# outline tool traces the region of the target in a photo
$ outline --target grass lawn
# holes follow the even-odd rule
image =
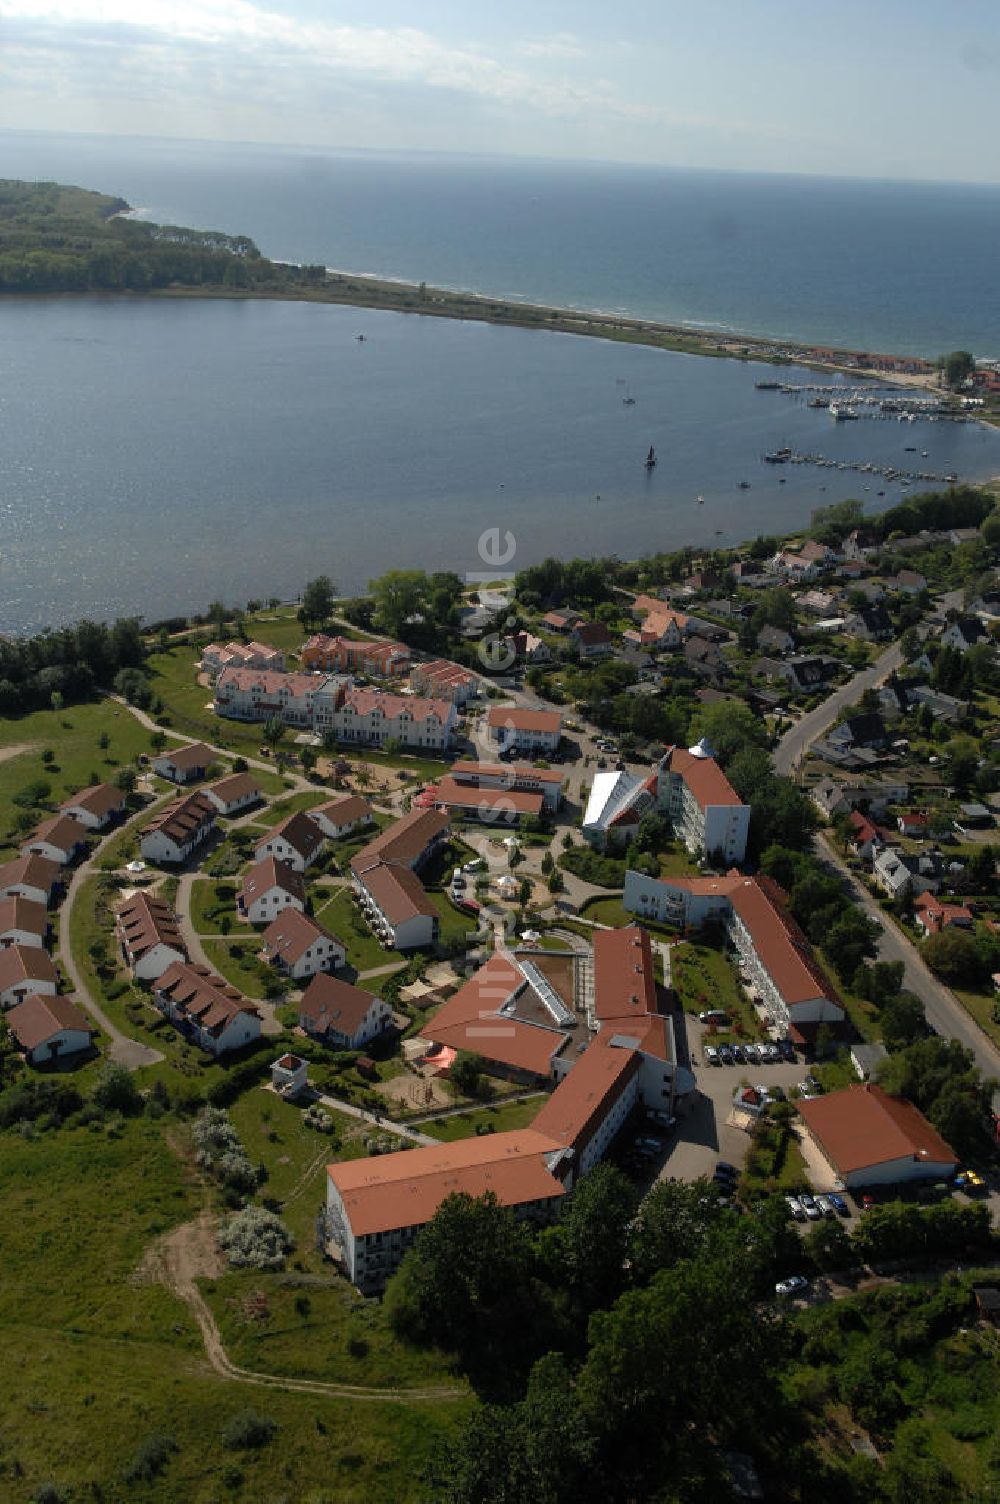
[[[352,900],[349,888],[340,888],[333,891],[333,897],[314,914],[317,922],[327,929],[345,945],[349,965],[360,972],[402,960],[401,952],[384,949],[368,928]]]
[[[219,921],[226,915],[232,920],[234,930],[242,933],[242,926],[236,923],[236,894],[239,886],[234,882],[199,878],[192,883],[190,908],[192,925],[196,933],[219,935],[223,934]]]
[[[671,954],[673,985],[685,1012],[696,1014],[707,1009],[723,1009],[733,1020],[739,1020],[741,1027],[739,1037],[731,1031],[718,1030],[717,1038],[723,1043],[733,1037],[764,1038],[763,1028],[752,1006],[743,994],[734,968],[723,952],[703,944],[685,941],[673,947]]]
[[[598,896],[585,900],[580,909],[580,917],[614,927],[622,927],[639,924],[652,935],[670,940],[676,940],[678,931],[674,928],[645,919],[641,920],[635,915],[625,910],[620,899],[612,896]]]
[[[428,1121],[420,1124],[420,1131],[443,1141],[451,1141],[475,1135],[477,1128],[491,1126],[496,1133],[529,1127],[540,1110],[547,1095],[540,1093],[526,1100],[505,1104],[476,1108],[458,1115]]]
[[[696,862],[692,860],[683,846],[679,845],[669,850],[657,854],[661,877],[695,877],[699,875],[700,870]]]
[[[419,1470],[437,1436],[461,1423],[465,1405],[382,1405],[242,1386],[216,1376],[205,1359],[200,1334],[190,1309],[160,1285],[135,1276],[147,1249],[158,1235],[198,1214],[203,1192],[166,1142],[186,1135],[181,1124],[139,1118],[111,1138],[105,1126],[51,1131],[26,1140],[14,1131],[0,1135],[0,1192],[5,1210],[4,1267],[0,1305],[5,1337],[5,1378],[0,1375],[0,1406],[4,1415],[4,1497],[14,1504],[29,1504],[50,1481],[71,1498],[213,1501],[222,1498],[313,1498],[318,1477],[335,1498],[388,1504],[419,1497]],[[306,1374],[323,1363],[363,1380],[366,1374],[397,1372],[402,1379],[442,1376],[443,1359],[393,1347],[378,1312],[337,1279],[313,1294],[308,1319],[294,1312],[295,1291],[276,1275],[226,1276],[234,1288],[265,1290],[269,1317],[243,1330],[239,1304],[224,1324],[237,1361],[292,1367],[298,1352]],[[274,1442],[256,1451],[234,1453],[223,1446],[222,1433],[229,1419],[250,1406],[278,1424]],[[137,1449],[153,1434],[169,1435],[176,1445],[158,1482],[126,1484],[123,1478]]]
[[[134,989],[123,968],[118,964],[111,979],[100,974],[89,950],[92,945],[103,942],[109,960],[114,961],[116,954],[111,907],[117,898],[117,889],[104,889],[101,877],[91,876],[82,883],[74,905],[68,940],[74,958],[89,989],[114,1025],[130,1036],[161,1050],[168,1049],[171,1040],[176,1038],[173,1031],[151,1008],[141,993]],[[127,979],[129,985],[120,987]]]
[[[953,989],[954,994],[979,1026],[995,1044],[1000,1044],[1000,1026],[993,1017],[993,1010],[997,996],[994,992],[987,993]]]
[[[456,909],[445,892],[438,890],[427,890],[427,897],[436,910],[440,918],[440,940],[445,943],[459,939],[467,940],[475,933],[476,927],[475,923],[470,921],[469,916]]]
[[[217,972],[250,999],[263,1000],[268,998],[267,982],[276,978],[278,974],[259,960],[260,936],[255,934],[250,938],[241,925],[239,933],[225,939],[209,939],[202,942],[207,957]]]
[[[107,700],[68,707],[61,712],[41,711],[17,718],[0,718],[0,747],[26,746],[27,750],[0,763],[0,842],[7,844],[17,837],[13,827],[14,816],[20,813],[11,801],[14,794],[35,780],[42,779],[51,786],[38,820],[55,808],[71,793],[94,782],[112,781],[119,766],[134,763],[140,753],[150,751],[150,735],[124,708]],[[52,750],[53,761],[46,767],[40,754],[45,750]],[[103,733],[110,739],[106,750],[98,745]]]

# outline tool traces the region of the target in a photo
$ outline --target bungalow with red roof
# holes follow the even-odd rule
[[[393,1014],[389,1003],[376,995],[339,979],[321,974],[313,977],[299,1004],[299,1025],[312,1037],[337,1049],[360,1049],[392,1026]]]
[[[868,817],[859,810],[854,810],[849,814],[850,833],[848,840],[848,846],[852,853],[861,861],[868,862],[872,860],[880,839],[878,829]]]
[[[929,818],[926,811],[902,812],[897,818],[897,825],[900,832],[903,836],[912,839],[925,839],[929,831]]]
[[[89,830],[104,829],[116,819],[124,816],[126,809],[126,796],[123,791],[108,783],[101,783],[89,787],[69,796],[59,807],[63,813],[74,818]]]
[[[72,863],[86,852],[88,829],[69,814],[59,814],[41,823],[30,836],[20,846],[21,856],[35,855],[64,866]]]
[[[115,928],[123,960],[139,981],[156,981],[171,964],[188,959],[187,948],[181,934],[175,913],[166,901],[148,892],[136,892],[122,901],[115,910]]]
[[[255,847],[255,857],[258,862],[263,861],[265,857],[272,857],[292,868],[295,872],[302,873],[321,855],[326,843],[325,837],[319,826],[302,811],[294,811],[269,832],[258,840]]]
[[[318,828],[323,836],[330,840],[339,840],[374,822],[374,810],[369,800],[359,795],[350,795],[304,811],[307,816]]]
[[[291,867],[268,855],[255,864],[246,875],[237,897],[237,910],[240,917],[253,924],[268,924],[290,906],[304,913],[306,896],[302,876]]]
[[[542,624],[551,631],[559,633],[570,633],[577,622],[581,620],[580,614],[572,610],[563,609],[547,612],[542,619]]]
[[[162,777],[179,784],[187,783],[204,777],[215,755],[209,747],[199,741],[164,750],[152,760],[153,770]]]
[[[8,1026],[30,1065],[38,1065],[83,1052],[90,1048],[96,1031],[90,1026],[84,1012],[67,997],[33,994],[12,1009],[7,1017]]]
[[[256,1007],[225,980],[211,973],[205,967],[179,962],[173,964],[157,981],[153,994],[154,1004],[178,1029],[183,1036],[215,1056],[244,1047],[261,1036],[261,1015]]]
[[[613,650],[612,636],[608,628],[603,622],[595,621],[577,623],[573,628],[571,633],[581,659],[589,659],[605,655]]]
[[[296,907],[287,906],[269,925],[263,936],[261,956],[265,960],[299,983],[321,972],[331,971],[346,964],[346,950],[343,944],[313,918],[301,912]]]
[[[215,828],[216,808],[203,792],[197,791],[182,797],[163,809],[144,829],[140,838],[140,852],[146,860],[157,863],[176,865],[185,861],[204,843]]]
[[[52,960],[47,951],[37,946],[22,946],[17,944],[0,949],[0,1008],[9,1009],[36,994],[54,996],[58,989],[58,976]]]
[[[27,855],[16,858],[0,867],[0,897],[23,897],[46,906],[50,902],[54,891],[60,883],[61,869],[58,863],[37,855]]]
[[[213,804],[220,815],[231,817],[243,812],[261,801],[263,797],[261,789],[254,777],[248,772],[237,772],[222,778],[206,786],[201,792]]]
[[[43,947],[49,928],[48,912],[44,903],[17,896],[0,898],[0,949],[15,945]]]
[[[562,714],[555,710],[528,710],[515,705],[492,706],[487,713],[486,725],[489,742],[500,749],[501,753],[512,752],[539,755],[557,750],[562,734]]]

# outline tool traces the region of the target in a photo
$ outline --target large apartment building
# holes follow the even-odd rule
[[[767,1014],[794,1039],[805,1042],[821,1024],[837,1024],[844,1019],[844,1009],[835,989],[817,965],[809,942],[788,911],[783,890],[764,875],[748,877],[735,871],[723,878],[655,879],[628,869],[622,905],[639,918],[686,928],[698,928],[713,921],[723,926],[728,945],[746,984],[756,993]]]
[[[555,993],[540,968],[546,959],[541,953],[495,954],[424,1027],[423,1036],[435,1050],[473,1049],[506,1073],[558,1082],[530,1128],[328,1166],[327,1230],[349,1278],[365,1293],[379,1292],[447,1195],[461,1191],[476,1197],[489,1191],[519,1216],[545,1222],[558,1215],[561,1198],[601,1159],[627,1120],[638,1107],[672,1112],[677,1097],[694,1089],[694,1078],[675,1062],[670,1018],[659,1012],[649,935],[639,927],[595,933],[593,1035],[583,1023],[584,1039],[574,1037],[582,1023]]]
[[[398,678],[410,671],[411,651],[405,644],[384,640],[352,640],[340,636],[332,637],[317,633],[307,640],[298,656],[305,669],[329,673],[364,674],[379,678]]]
[[[311,730],[321,735],[330,730],[341,742],[380,746],[393,739],[404,746],[443,751],[450,745],[457,718],[456,704],[453,700],[394,694],[382,690],[353,687],[344,676],[320,674],[284,674],[242,669],[224,669],[215,686],[215,708],[218,715],[248,721],[263,721],[276,716],[288,725]]]
[[[675,834],[693,855],[717,860],[722,864],[740,864],[745,858],[751,810],[743,804],[718,765],[709,746],[704,741],[687,750],[671,746],[645,779],[626,772],[596,773],[584,817],[583,832],[588,841],[600,850],[624,846],[633,838],[644,815],[655,812],[667,816]]]
[[[356,899],[374,933],[387,948],[402,950],[430,946],[438,936],[441,921],[436,910],[416,873],[450,836],[450,823],[447,815],[437,810],[414,810],[381,833],[351,860],[352,883]]]

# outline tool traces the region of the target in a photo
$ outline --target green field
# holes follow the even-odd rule
[[[174,1031],[162,1022],[141,993],[134,989],[124,969],[117,960],[111,907],[117,900],[117,889],[105,887],[101,877],[91,876],[83,882],[75,900],[68,939],[71,951],[88,989],[106,1013],[112,1024],[131,1037],[160,1050],[168,1048],[171,1040],[176,1038]],[[100,975],[90,947],[101,945],[109,964],[114,965],[114,982],[110,983]]]
[[[420,1131],[443,1141],[452,1141],[473,1136],[480,1129],[502,1132],[530,1127],[546,1099],[546,1094],[539,1093],[522,1101],[477,1108],[452,1116],[429,1120],[420,1123]]]
[[[222,1498],[383,1501],[417,1498],[419,1469],[437,1435],[460,1423],[465,1405],[364,1403],[241,1385],[215,1375],[206,1360],[198,1328],[187,1305],[139,1271],[148,1248],[163,1232],[196,1216],[205,1195],[192,1171],[166,1144],[186,1142],[184,1126],[139,1118],[111,1137],[104,1125],[45,1133],[31,1140],[9,1132],[0,1139],[0,1187],[5,1213],[0,1312],[5,1334],[5,1379],[1,1378],[3,1497],[13,1504],[30,1504],[51,1483],[68,1498],[209,1504]],[[260,1367],[379,1383],[388,1374],[406,1383],[447,1376],[441,1358],[395,1347],[379,1315],[328,1269],[318,1287],[309,1286],[307,1315],[294,1307],[298,1291],[280,1275],[225,1275],[209,1298],[238,1360]],[[225,1423],[249,1406],[278,1423],[274,1441],[258,1450],[233,1452],[221,1443]],[[176,1445],[158,1479],[125,1481],[137,1449],[152,1435],[167,1435]],[[267,1316],[246,1325],[241,1299],[252,1291],[262,1292]]]
[[[192,883],[190,909],[192,926],[198,935],[222,935],[220,921],[227,915],[236,934],[246,934],[245,927],[236,919],[236,894],[239,886],[235,882],[198,878]]]
[[[348,964],[360,972],[404,960],[400,952],[384,949],[368,928],[352,900],[350,889],[343,887],[333,891],[333,897],[313,915],[319,923],[344,944],[346,949]]]
[[[202,942],[207,958],[215,970],[248,998],[264,1001],[268,996],[267,981],[276,977],[277,973],[258,959],[260,947],[260,937],[256,935],[250,938],[244,934],[242,925],[239,934],[225,939],[209,939]]]

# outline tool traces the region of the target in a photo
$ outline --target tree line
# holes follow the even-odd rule
[[[120,618],[110,625],[84,620],[70,626],[21,639],[0,638],[0,715],[13,716],[41,709],[61,709],[63,705],[88,699],[98,687],[110,686],[122,671],[140,669],[146,656],[138,618]]]

